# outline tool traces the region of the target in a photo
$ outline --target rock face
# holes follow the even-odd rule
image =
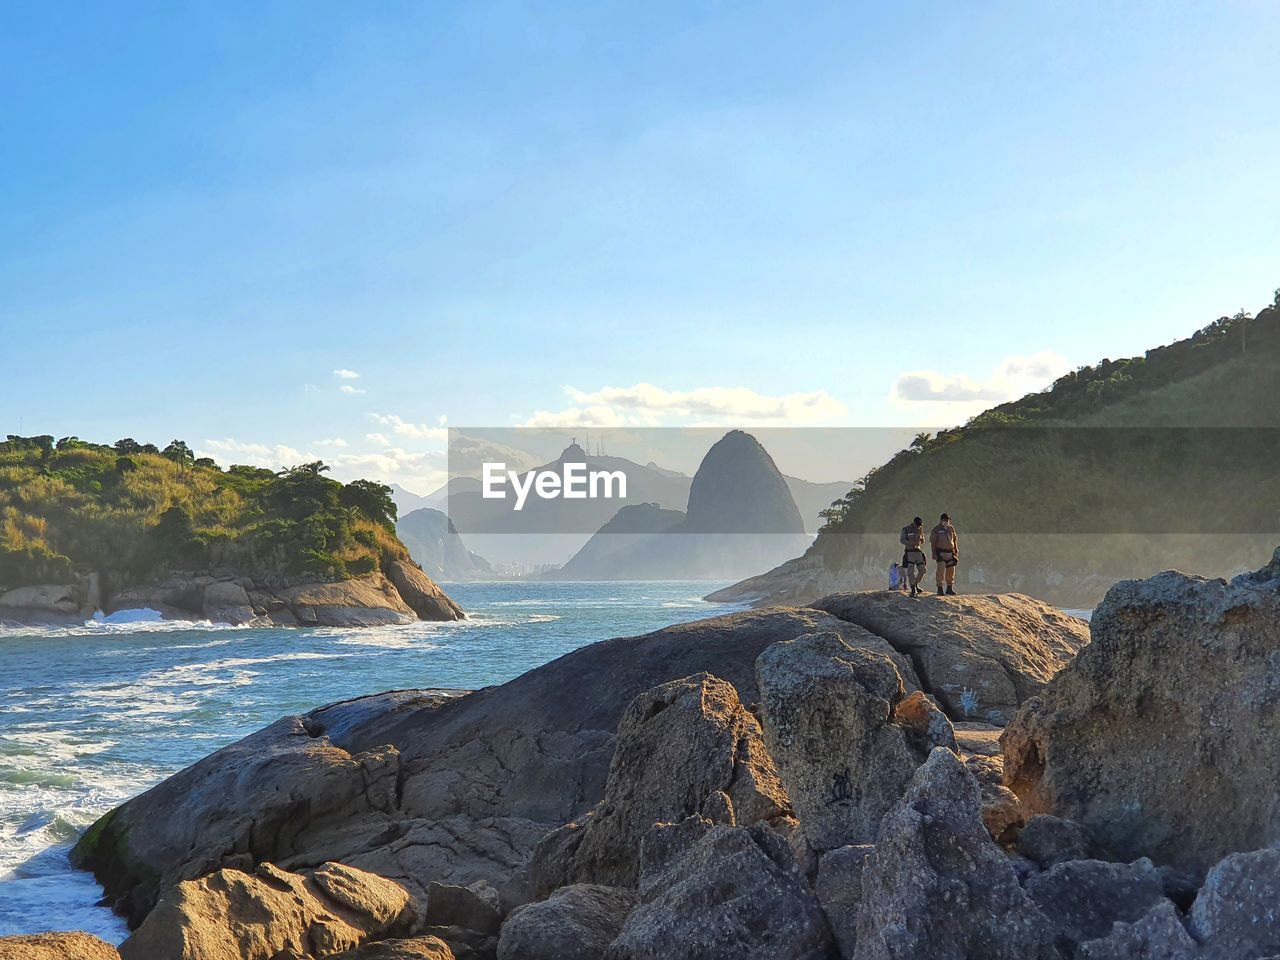
[[[1017,851],[1044,869],[1065,861],[1090,859],[1091,845],[1082,828],[1074,822],[1042,813],[1031,818],[1017,835]]]
[[[618,937],[603,954],[607,960],[827,960],[833,947],[831,934],[821,908],[796,867],[786,843],[769,827],[762,824],[748,828],[714,825],[699,817],[681,823],[657,825],[645,839],[639,904],[631,913]]]
[[[808,843],[816,851],[874,841],[882,816],[898,800],[924,756],[913,749],[908,727],[895,721],[894,711],[904,700],[904,688],[893,663],[884,655],[850,645],[836,632],[823,632],[778,642],[762,652],[756,666],[766,744],[778,767]],[[954,745],[954,735],[947,723],[945,733]]]
[[[1007,723],[1024,700],[1041,691],[1046,683],[1090,641],[1086,623],[1042,602],[1017,594],[913,599],[893,591],[835,594],[813,605],[872,632],[912,659],[923,686],[937,697],[950,717],[959,720],[980,719],[999,724]]]
[[[857,960],[897,960],[906,956],[934,960],[1059,960],[1052,926],[1024,893],[1008,858],[990,838],[980,819],[980,797],[977,783],[954,754],[939,747],[916,773],[904,798],[885,816],[874,851],[863,868],[862,899],[858,913]]]
[[[678,821],[697,813],[730,825],[780,820],[791,815],[790,803],[762,739],[758,721],[742,707],[734,685],[705,673],[659,685],[637,697],[627,708],[618,727],[617,742],[603,799],[589,815],[550,834],[539,846],[533,862],[535,890],[544,894],[565,884],[586,882],[632,888],[637,881],[642,836],[657,822]]]
[[[409,938],[385,940],[367,944],[348,951],[326,957],[325,960],[455,960],[455,956],[446,942],[434,936],[420,936]],[[275,960],[294,960],[282,954]]]
[[[4,937],[0,937],[0,958],[7,960],[120,960],[120,955],[114,947],[94,936],[81,932],[62,932]]]
[[[1275,790],[1274,771],[1280,768],[1280,551],[1269,567],[1228,584],[1168,572],[1144,581],[1125,581],[1114,586],[1092,618],[1093,642],[1020,712],[1003,736],[1006,781],[1030,813],[1045,812],[1078,821],[1102,846],[1124,861],[1144,856],[1200,875],[1228,853],[1261,848],[1280,840],[1280,794]]]
[[[1258,960],[1280,954],[1280,849],[1273,848],[1228,856],[1210,871],[1191,911],[1190,926],[1192,934],[1205,945],[1205,960]]]
[[[640,637],[614,639],[587,646],[503,685],[464,696],[438,691],[398,692],[354,700],[282,720],[190,767],[120,807],[89,830],[76,847],[77,861],[93,870],[118,908],[138,923],[165,885],[227,866],[251,866],[266,859],[295,871],[336,860],[395,879],[426,903],[426,881],[468,885],[483,879],[499,889],[506,909],[530,899],[518,874],[537,843],[550,830],[587,812],[603,795],[620,717],[635,696],[664,682],[709,670],[734,685],[743,703],[757,700],[754,663],[761,650],[780,639],[831,629],[857,642],[864,632],[816,610],[783,609],[746,612],[680,625]]]
[[[791,534],[804,534],[804,524],[785,480],[769,455],[754,437],[740,430],[734,430],[727,433],[709,449],[694,476],[689,491],[686,526],[688,532]]]
[[[432,621],[450,621],[464,619],[463,610],[441,590],[424,571],[418,567],[403,561],[395,561],[388,566],[389,578],[403,600],[420,619]]]
[[[9,590],[0,590],[0,623],[59,624],[81,622],[92,610],[85,611],[86,604],[84,590],[77,584],[52,584],[21,587]]]
[[[636,893],[632,890],[589,884],[561,887],[546,900],[518,908],[503,923],[497,956],[499,960],[600,960],[609,944],[617,937],[636,902]]]
[[[351,949],[368,940],[407,933],[417,918],[410,894],[391,881],[339,864],[326,864],[304,877],[263,863],[252,874],[226,869],[169,888],[139,928],[119,948],[125,960],[269,960],[286,949],[304,957],[321,957]]]
[[[174,574],[153,582],[124,588],[111,595],[105,606],[108,613],[128,609],[147,608],[157,610],[168,619],[204,619],[235,624],[293,625],[342,627],[371,626],[427,620],[457,620],[465,615],[424,572],[411,564],[398,560],[388,566],[391,579],[381,573],[333,583],[306,583],[286,587],[274,586],[250,578],[207,574]]]

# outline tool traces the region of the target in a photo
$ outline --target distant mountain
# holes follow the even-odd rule
[[[451,581],[479,579],[487,579],[494,574],[491,563],[467,549],[450,520],[443,512],[429,508],[420,508],[401,517],[396,524],[396,532],[409,551],[412,557],[433,579]]]
[[[428,507],[432,505],[428,498],[414,493],[393,482],[390,486],[392,499],[397,508],[398,516],[402,518],[414,511]]]
[[[815,535],[823,524],[822,511],[827,510],[833,502],[845,496],[853,486],[852,481],[840,481],[824,483],[815,483],[798,478],[784,475],[784,478],[803,520],[805,531]]]
[[[786,482],[769,455],[750,434],[731,430],[708,451],[691,483],[687,512],[662,509],[654,503],[621,508],[557,573],[547,575],[549,579],[619,580],[700,580],[737,578],[768,557],[774,564],[809,544],[803,522]]]

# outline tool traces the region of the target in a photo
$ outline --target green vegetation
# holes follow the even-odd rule
[[[389,487],[362,479],[344,485],[323,475],[329,469],[320,461],[277,472],[237,464],[224,471],[208,458],[196,459],[188,444],[176,439],[162,449],[127,438],[110,447],[71,438],[9,436],[0,446],[0,586],[69,581],[74,575],[97,571],[123,582],[138,582],[172,571],[224,570],[271,580],[341,580],[372,572],[409,555],[394,533],[396,510]]]
[[[1185,340],[1128,359],[1106,360],[1062,377],[1048,389],[990,409],[958,428],[920,436],[821,514],[826,523],[812,549],[829,569],[883,569],[895,551],[896,531],[913,515],[924,514],[931,525],[943,509],[955,515],[961,534],[978,532],[989,536],[980,553],[971,548],[966,559],[990,569],[1025,571],[1029,579],[1049,571],[1123,576],[1174,568],[1217,574],[1256,562],[1259,548],[1269,555],[1280,521],[1280,317],[1280,291],[1276,303],[1252,318],[1246,313],[1221,318]]]

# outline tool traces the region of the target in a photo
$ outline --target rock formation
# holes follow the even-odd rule
[[[120,960],[120,955],[114,947],[94,936],[81,932],[58,932],[4,937],[0,937],[0,957],[4,960]]]
[[[924,686],[937,697],[952,719],[981,719],[1001,724],[1008,722],[1023,701],[1035,694],[1089,642],[1089,632],[1084,622],[1034,599],[1016,594],[930,598],[920,603],[893,591],[836,594],[817,602],[814,606],[879,635],[912,660]]]
[[[873,841],[882,816],[898,799],[924,756],[914,750],[907,728],[895,721],[894,710],[904,699],[903,683],[889,657],[848,643],[836,632],[810,634],[776,643],[762,653],[756,666],[765,738],[799,818],[804,837],[816,852]],[[954,745],[954,735],[947,723],[945,734]]]
[[[443,511],[426,506],[421,506],[408,509],[401,507],[401,514],[396,524],[397,535],[426,574],[434,580],[450,581],[484,579],[491,577],[494,572],[491,563],[466,548],[452,521]]]
[[[680,824],[656,825],[644,842],[639,904],[629,915],[619,935],[604,953],[604,960],[826,960],[834,945],[823,911],[794,862],[787,844],[764,823],[748,828],[716,825],[696,816]]]
[[[1258,849],[1280,840],[1280,795],[1274,788],[1280,762],[1280,551],[1267,568],[1229,583],[1168,572],[1144,581],[1124,581],[1113,587],[1092,618],[1093,641],[1033,699],[1028,701],[1003,736],[1006,783],[1019,795],[1028,813],[1049,813],[1077,821],[1105,848],[1122,861],[1144,857],[1200,874],[1227,854]]]
[[[935,960],[1059,960],[1052,925],[1026,895],[1006,854],[992,841],[980,819],[980,791],[977,783],[951,751],[938,747],[914,776],[906,794],[884,818],[873,851],[862,870],[862,901],[858,911],[857,960],[897,960],[906,956]]]
[[[301,957],[324,957],[354,948],[367,940],[408,933],[417,918],[413,899],[404,889],[391,881],[339,864],[326,864],[304,876],[286,872],[264,863],[251,874],[227,868],[167,889],[147,918],[119,949],[124,960],[270,960],[286,949]]]
[[[517,908],[503,924],[497,954],[498,960],[598,960],[617,937],[636,902],[635,890],[589,884],[576,884],[559,888],[546,900]]]
[[[544,894],[571,883],[592,883],[631,888],[637,883],[641,838],[655,823],[679,820],[696,813],[733,826],[788,818],[792,810],[769,753],[765,749],[757,720],[743,708],[732,684],[704,673],[663,684],[637,696],[622,715],[603,799],[587,816],[551,833],[540,844],[532,862],[535,891]]]
[[[336,859],[398,881],[425,904],[427,881],[468,885],[484,879],[500,891],[507,908],[529,899],[521,870],[538,841],[550,830],[584,814],[602,798],[622,712],[639,693],[671,680],[710,670],[733,685],[743,703],[757,700],[754,664],[759,652],[777,640],[825,629],[865,640],[866,633],[816,610],[779,609],[742,613],[674,626],[642,637],[614,639],[587,646],[503,685],[462,696],[434,690],[390,693],[332,705],[300,717],[288,717],[209,757],[118,808],[87,831],[74,852],[78,862],[93,870],[119,910],[138,922],[154,902],[160,886],[229,866],[249,867],[266,859],[290,870],[311,868]]]

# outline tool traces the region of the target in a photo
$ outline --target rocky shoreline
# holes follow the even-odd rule
[[[0,940],[0,956],[210,960],[464,958],[585,960],[810,958],[1262,960],[1280,955],[1280,806],[1274,786],[1280,714],[1280,549],[1268,567],[1230,582],[1169,574],[1113,586],[1088,626],[1026,596],[911,599],[882,592],[831,596],[812,607],[773,607],[589,645],[503,685],[472,692],[420,690],[378,694],[286,718],[208,757],[106,815],[74,850],[135,930],[118,950],[75,934]]]
[[[225,571],[174,573],[147,583],[108,588],[98,574],[89,574],[72,583],[28,586],[0,592],[0,626],[62,626],[82,624],[100,611],[108,615],[124,610],[145,609],[155,611],[168,620],[209,621],[234,625],[357,627],[414,622],[418,620],[445,621],[462,619],[466,614],[416,563],[400,560],[388,563],[383,571],[347,580],[324,582],[245,576]]]

